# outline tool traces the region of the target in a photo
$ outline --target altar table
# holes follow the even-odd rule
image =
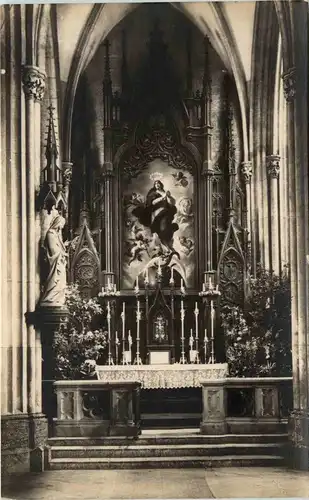
[[[228,368],[226,363],[204,364],[178,364],[156,365],[125,365],[107,366],[97,365],[96,370],[98,379],[103,382],[137,382],[141,384],[141,388],[146,389],[172,389],[181,388],[202,387],[202,383],[208,380],[221,379],[226,377],[228,373]]]

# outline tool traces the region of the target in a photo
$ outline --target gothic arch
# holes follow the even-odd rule
[[[76,48],[70,70],[64,99],[63,114],[63,132],[62,136],[63,150],[63,157],[64,161],[71,161],[71,138],[72,116],[76,90],[80,75],[85,68],[97,48],[102,41],[114,27],[130,12],[137,6],[124,3],[122,8],[118,13],[114,12],[108,16],[107,10],[113,9],[113,4],[95,4],[91,11]],[[231,71],[235,80],[241,112],[242,124],[243,150],[244,158],[247,159],[249,150],[248,145],[248,101],[247,92],[243,68],[232,33],[224,12],[220,7],[215,6],[215,15],[219,23],[221,33],[216,32],[216,36],[220,38],[220,42],[224,47],[227,59],[232,61],[232,67]],[[184,8],[180,11],[204,33],[208,31],[204,21],[201,28],[200,20],[189,14]],[[180,9],[176,4],[171,2],[172,7]],[[107,26],[105,21],[109,18],[109,26]],[[100,36],[98,36],[98,28],[100,28]],[[212,43],[212,34],[209,39]],[[104,25],[106,29],[102,29]]]

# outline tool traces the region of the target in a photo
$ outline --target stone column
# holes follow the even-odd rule
[[[203,169],[204,184],[205,208],[205,239],[204,243],[205,259],[205,272],[211,272],[213,269],[212,239],[212,206],[213,184],[212,186],[213,178],[213,171],[211,161],[204,162]]]
[[[291,455],[292,465],[296,468],[308,470],[309,458],[309,407],[308,348],[309,314],[309,270],[306,264],[306,256],[309,252],[308,219],[308,165],[307,142],[307,126],[306,103],[304,99],[307,89],[302,88],[305,81],[302,75],[298,75],[295,68],[292,68],[283,75],[284,92],[287,101],[288,143],[288,160],[290,239],[290,262],[292,305],[292,336],[294,408],[289,420],[291,442],[293,446]]]
[[[280,156],[276,155],[270,155],[266,157],[268,177],[269,175],[270,203],[271,239],[271,266],[273,271],[279,276],[280,270],[280,246],[279,223],[279,209],[278,184],[280,165]]]
[[[111,162],[105,162],[103,166],[102,173],[102,177],[104,184],[104,216],[105,238],[105,281],[104,285],[108,285],[107,284],[109,278],[111,283],[114,283],[114,214],[113,193],[114,175],[113,166]]]
[[[252,251],[252,237],[251,224],[252,220],[251,197],[251,189],[252,167],[252,163],[249,161],[241,163],[241,170],[243,178],[245,184],[246,206],[247,212],[246,229],[248,232],[248,244],[249,258],[251,261]],[[249,262],[251,269],[252,262]]]
[[[26,208],[27,218],[27,310],[29,314],[35,310],[36,302],[36,248],[35,197],[35,190],[36,176],[35,167],[38,156],[36,153],[36,128],[35,121],[36,117],[35,108],[35,102],[41,101],[43,97],[45,88],[45,75],[36,66],[25,66],[23,73],[23,86],[25,97],[25,132],[26,136],[25,145],[26,181],[26,196],[27,204]],[[37,394],[37,390],[41,391],[41,387],[37,387],[36,380],[36,351],[38,347],[34,325],[28,325],[27,329],[28,349],[28,379],[29,383],[28,390],[28,412],[33,413],[40,412],[40,398]]]

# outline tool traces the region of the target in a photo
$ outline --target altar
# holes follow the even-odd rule
[[[162,397],[160,409],[165,408],[165,399],[173,398],[173,393],[187,392],[201,401],[203,382],[225,378],[227,374],[226,353],[227,339],[221,313],[225,306],[242,306],[246,289],[248,265],[247,258],[248,242],[246,192],[234,145],[239,140],[231,110],[233,93],[230,80],[224,77],[222,84],[224,95],[222,111],[217,117],[221,125],[217,131],[216,151],[212,151],[211,133],[212,71],[209,54],[212,50],[206,38],[203,48],[205,57],[199,72],[204,74],[202,87],[193,95],[191,91],[179,99],[174,87],[167,89],[165,79],[162,85],[153,85],[153,77],[149,80],[149,74],[163,75],[170,66],[168,51],[161,28],[155,25],[149,33],[149,39],[139,74],[134,75],[142,90],[127,100],[125,95],[114,95],[110,62],[110,45],[107,41],[104,47],[105,68],[103,78],[102,162],[95,168],[86,146],[79,152],[80,122],[76,121],[76,142],[73,179],[78,189],[72,191],[70,223],[73,238],[68,251],[70,280],[78,285],[83,296],[97,300],[100,316],[85,333],[85,360],[92,368],[96,365],[96,382],[104,384],[138,383],[145,397],[156,399]],[[87,343],[95,331],[102,332],[100,346],[90,349]]]
[[[123,381],[128,382],[136,382],[140,383],[142,389],[165,389],[194,388],[201,387],[203,382],[210,380],[221,379],[226,377],[228,372],[226,363],[217,363],[205,365],[199,364],[176,364],[154,365],[120,366],[97,366],[96,371],[98,379],[102,382],[108,382],[119,383]]]

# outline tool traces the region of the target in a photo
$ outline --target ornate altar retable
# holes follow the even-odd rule
[[[181,364],[154,365],[118,366],[97,366],[96,372],[98,379],[102,382],[111,382],[115,383],[124,381],[127,382],[137,382],[141,384],[141,388],[146,389],[169,389],[197,387],[201,387],[203,382],[210,380],[221,379],[227,377],[227,364],[223,363],[217,363],[205,365]]]

